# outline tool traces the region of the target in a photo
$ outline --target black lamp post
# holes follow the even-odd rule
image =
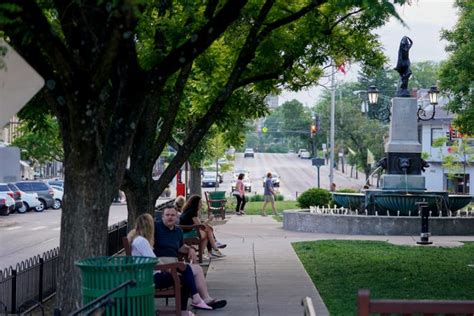
[[[380,93],[376,86],[373,85],[368,88],[367,92],[368,104],[369,104],[368,115],[369,118],[376,119],[382,122],[388,122],[390,119],[390,103],[387,103],[382,106],[377,107]]]
[[[428,116],[427,117],[425,108],[421,106],[419,106],[417,113],[418,121],[428,121],[434,119],[435,113],[435,108],[438,103],[439,90],[438,89],[436,85],[432,85],[428,92],[430,103],[431,106],[432,104],[432,112],[430,116]]]

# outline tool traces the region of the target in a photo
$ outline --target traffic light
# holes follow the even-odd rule
[[[317,126],[313,124],[312,126],[311,124],[311,137],[314,137],[317,133]]]

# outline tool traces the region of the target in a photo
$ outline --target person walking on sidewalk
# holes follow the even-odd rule
[[[275,197],[276,193],[274,189],[271,172],[268,172],[267,175],[264,186],[264,202],[262,210],[262,216],[267,216],[266,213],[265,209],[267,204],[271,203],[272,208],[274,216],[275,215],[277,215],[275,205]]]
[[[234,193],[232,194],[236,197],[237,201],[236,210],[236,215],[244,215],[245,213],[244,209],[246,204],[245,197],[245,187],[243,181],[245,175],[242,173],[240,173],[236,182],[236,189]]]

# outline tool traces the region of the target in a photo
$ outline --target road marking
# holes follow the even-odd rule
[[[21,226],[16,226],[12,227],[9,227],[4,230],[10,230],[8,231],[20,229],[23,227]]]
[[[39,227],[32,228],[31,231],[34,231],[43,229],[47,227],[48,226],[37,226]]]
[[[57,227],[51,230],[55,231],[58,231],[62,228],[60,227],[61,226]]]

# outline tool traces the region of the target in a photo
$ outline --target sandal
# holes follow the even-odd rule
[[[225,307],[227,305],[227,301],[225,300],[218,300],[214,299],[208,303],[207,304],[214,309],[217,309]]]
[[[212,310],[213,308],[207,304],[202,300],[198,303],[191,303],[190,305],[197,309],[208,310]]]

